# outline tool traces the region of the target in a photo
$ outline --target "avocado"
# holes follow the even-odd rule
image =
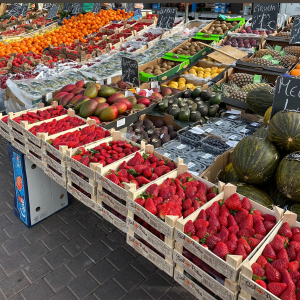
[[[208,107],[205,105],[198,105],[197,110],[201,113],[201,117],[202,115],[203,117],[207,115],[208,113]]]
[[[159,135],[161,135],[167,133],[168,133],[168,129],[167,126],[163,126],[160,130]]]
[[[173,98],[175,99],[169,99],[168,102],[169,105],[175,104],[179,104],[177,103],[179,102],[177,98]]]
[[[201,125],[206,124],[207,121],[206,120],[204,117],[201,117],[199,121]]]
[[[159,138],[155,138],[153,140],[152,138],[151,144],[155,147],[153,148],[157,148],[161,147],[161,140]]]
[[[186,100],[184,99],[182,99],[178,101],[178,105],[180,108],[184,106],[186,104]]]
[[[190,98],[192,94],[192,91],[189,89],[188,89],[183,93],[183,97],[186,98]]]
[[[188,121],[190,116],[190,111],[187,107],[187,109],[183,108],[181,108],[179,113],[178,116],[178,120],[183,121]]]
[[[154,121],[154,125],[156,128],[160,128],[164,126],[165,124],[165,122],[163,120],[159,119],[158,119]]]
[[[198,103],[203,105],[204,103],[203,99],[201,97],[197,97],[197,98],[193,100],[194,102],[198,104]]]
[[[132,125],[133,129],[134,130],[139,127],[142,127],[143,126],[143,122],[144,121],[140,120],[138,121]]]
[[[175,130],[173,125],[167,125],[169,135],[172,131],[174,131]]]
[[[193,122],[198,122],[201,118],[201,114],[200,112],[195,110],[196,111],[191,111],[190,116],[190,121]]]
[[[217,94],[219,93],[216,94],[209,99],[210,106],[211,105],[216,104],[220,104],[222,101],[221,94]]]
[[[159,134],[156,130],[150,137],[150,141],[152,141],[154,139],[159,139]]]
[[[153,129],[154,127],[152,121],[151,123],[147,122],[149,123],[146,123],[146,125],[144,125],[145,132],[146,131]]]
[[[175,131],[173,131],[169,133],[171,140],[178,138],[177,137],[177,132]]]
[[[164,133],[162,137],[161,135],[161,141],[162,145],[170,141],[171,139],[169,134],[168,133]]]
[[[164,112],[167,110],[168,106],[168,100],[164,99],[166,100],[161,101],[158,105],[158,110]]]
[[[208,101],[211,97],[211,92],[207,90],[203,90],[200,94],[201,98],[205,101]]]
[[[196,103],[192,101],[188,101],[188,106],[191,111],[195,111],[197,108],[197,104]]]
[[[217,113],[218,109],[219,108],[217,104],[213,105],[208,108],[208,116],[210,116],[210,117],[215,115]]]
[[[193,90],[192,94],[193,98],[201,97],[200,96],[200,95],[203,89],[201,88],[203,87],[197,87]]]
[[[174,104],[176,105],[172,105],[170,108],[169,110],[168,108],[168,114],[172,116],[176,119],[177,118],[180,111],[180,107],[179,109],[178,105]]]

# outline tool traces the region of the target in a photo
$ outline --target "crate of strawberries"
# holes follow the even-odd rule
[[[8,115],[4,116],[0,112],[0,135],[4,137],[6,140],[11,141],[11,128],[8,123]]]

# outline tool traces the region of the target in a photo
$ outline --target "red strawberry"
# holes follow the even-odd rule
[[[239,227],[236,225],[228,227],[228,231],[231,233],[237,234],[239,231]]]
[[[145,202],[145,199],[142,197],[138,198],[137,199],[136,197],[135,202],[137,202],[139,205],[144,206]]]
[[[267,231],[262,221],[257,221],[254,225],[254,229],[256,233],[260,234],[265,236],[267,233]]]
[[[267,221],[265,221],[263,222],[265,227],[268,233],[269,232],[270,232],[276,224],[273,222]]]
[[[296,255],[296,256],[295,260],[298,261],[298,262],[300,266],[300,253],[299,251]]]
[[[294,248],[292,247],[290,247],[286,250],[290,261],[294,261],[296,258],[296,252]]]
[[[234,218],[237,223],[241,223],[249,214],[249,211],[245,210],[247,209],[242,208],[241,210],[237,212],[237,213],[234,217]]]
[[[217,227],[218,231],[220,228],[220,224],[218,219],[214,213],[211,213],[210,216],[209,220],[208,223],[209,221],[209,226],[213,226]]]
[[[206,209],[206,215],[209,216],[211,215],[211,213],[215,214],[216,217],[218,217],[220,213],[220,207],[218,203],[219,202],[214,202],[210,207]]]
[[[250,254],[252,250],[250,246],[247,242],[245,238],[240,238],[238,241],[238,245],[240,245],[244,247],[247,254]]]
[[[235,235],[237,234],[231,233],[229,236],[228,240],[233,240],[238,241],[238,237]]]
[[[294,235],[298,233],[300,233],[300,228],[299,227],[296,227],[292,228],[292,234]]]
[[[254,225],[257,221],[264,221],[264,218],[258,215],[253,215],[253,221]]]
[[[276,222],[276,217],[272,215],[268,214],[264,214],[266,215],[263,215],[264,220],[267,221]]]
[[[256,239],[262,240],[266,237],[260,234],[254,234],[253,237],[258,238]]]
[[[219,238],[220,236],[221,241],[225,243],[227,241],[230,234],[227,228],[223,226],[222,227],[220,231],[217,235]]]
[[[293,272],[289,272],[292,279],[295,284],[297,284],[300,279],[300,273],[297,271],[291,271]]]
[[[151,213],[155,215],[157,214],[157,209],[151,198],[148,198],[146,201],[145,205],[145,209],[147,210]]]
[[[252,237],[248,237],[247,239],[250,246],[252,250],[256,248],[259,244],[261,241],[257,239]]]
[[[200,190],[202,192],[206,195],[208,193],[207,188],[207,187],[204,182],[198,181],[199,185],[198,183],[197,190],[198,194]]]
[[[295,285],[288,271],[286,270],[285,270],[281,272],[281,282],[286,283],[289,288],[290,284],[291,286],[295,286]]]
[[[260,211],[256,209],[253,209],[249,212],[254,215],[255,214],[260,216],[264,216],[263,215]]]
[[[220,215],[224,214],[225,215],[228,217],[231,215],[230,212],[226,206],[227,205],[222,205],[220,209]]]
[[[191,238],[197,242],[199,243],[200,240],[199,239],[197,236],[192,236]]]
[[[265,267],[268,262],[264,256],[262,255],[260,255],[257,260],[257,262],[260,266],[261,265],[262,268],[266,268]]]
[[[237,248],[237,240],[228,240],[226,243],[228,250],[230,254],[234,254]]]
[[[210,193],[208,194],[207,195],[207,201],[209,201],[217,196],[218,195],[214,193]]]
[[[268,281],[271,282],[280,282],[281,280],[281,275],[271,264],[267,264],[266,267],[266,276]]]
[[[183,201],[182,207],[184,211],[187,210],[192,207],[192,200],[190,199],[185,199],[187,200]]]
[[[251,205],[250,200],[246,197],[244,197],[241,202],[242,204],[242,208],[248,211],[252,210],[251,209]]]
[[[267,286],[268,290],[273,294],[278,297],[280,297],[283,292],[284,292],[287,287],[288,286],[284,283],[270,282]]]
[[[229,252],[226,244],[222,242],[218,242],[213,251],[214,254],[221,258],[225,260],[227,255]]]
[[[265,270],[257,263],[253,263],[251,267],[253,272],[253,280],[255,280],[259,278],[261,279],[261,278],[265,276]]]
[[[278,259],[274,260],[271,264],[274,268],[280,272],[282,272],[282,271],[287,269],[289,264],[288,260],[284,259],[283,257],[282,259]]]
[[[228,209],[238,211],[242,209],[242,204],[240,199],[237,193],[235,193],[230,196],[230,197],[226,199],[225,204],[228,208]]]
[[[267,244],[264,249],[262,255],[266,258],[268,262],[272,262],[272,261],[276,260],[276,254],[274,250],[270,244]]]
[[[205,227],[201,227],[198,231],[197,229],[196,235],[200,240],[203,244],[205,241],[204,239],[205,239],[210,235],[207,232],[207,228]]]
[[[282,300],[296,300],[296,287],[294,286],[288,286],[284,292],[282,294],[280,298]]]
[[[284,222],[278,232],[278,234],[288,238],[289,239],[291,239],[293,235],[292,231],[288,223],[286,221],[285,224]]]
[[[255,280],[255,282],[256,283],[266,289],[267,289],[267,285],[266,284],[263,280],[259,279]]]
[[[294,272],[299,271],[299,265],[298,261],[292,261],[294,262],[289,262],[288,265],[287,270],[290,272]]]
[[[285,260],[289,261],[289,256],[288,258],[287,250],[284,248],[280,250],[277,254],[277,259],[287,259]]]
[[[206,210],[202,209],[199,214],[197,218],[198,219],[200,219],[207,220],[207,216],[205,211]]]
[[[300,288],[297,292],[296,296],[296,300],[300,300]]]
[[[293,248],[294,249],[296,253],[300,251],[300,242],[295,241],[291,241],[289,244],[289,248]]]
[[[204,227],[207,228],[209,226],[209,222],[204,220],[198,219],[196,219],[193,224],[194,224],[196,230],[197,232],[200,228]]]
[[[184,228],[184,233],[185,233],[190,236],[194,236],[196,231],[193,223],[190,219],[185,225]]]
[[[236,250],[234,254],[235,255],[241,255],[243,260],[245,260],[247,258],[247,254],[243,246],[239,245],[238,245]]]
[[[194,212],[196,210],[192,207],[190,208],[184,212],[183,217],[185,218]]]
[[[201,207],[198,201],[196,200],[191,201],[193,202],[193,207],[195,211]]]
[[[220,225],[222,225],[226,227],[228,226],[227,217],[228,216],[224,214],[220,214],[220,216],[218,218]]]
[[[245,238],[251,237],[253,236],[255,232],[254,229],[241,229],[243,230],[239,230],[239,233],[238,231],[237,235],[239,238],[242,237],[247,237]]]
[[[211,236],[207,237],[206,242],[206,244],[210,250],[213,250],[218,243],[219,242],[221,242],[221,239],[218,237],[214,235],[209,235]]]
[[[293,241],[295,241],[300,242],[300,233],[296,233],[298,234],[293,235],[292,240]]]
[[[253,227],[253,217],[250,213],[239,225],[240,229],[252,229]]]
[[[216,226],[211,226],[207,228],[207,232],[211,235],[215,235],[217,233],[218,229]]]
[[[236,225],[238,225],[236,221],[232,215],[229,215],[228,218],[228,227]]]
[[[277,253],[282,249],[287,248],[287,243],[284,237],[278,234],[276,234],[276,235],[272,241],[271,240],[270,244],[275,252],[276,253]]]

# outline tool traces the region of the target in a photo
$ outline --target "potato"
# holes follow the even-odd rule
[[[166,68],[167,64],[165,61],[162,65],[162,68],[160,69],[165,68]]]
[[[161,68],[160,71],[162,72],[164,72],[168,69],[164,68]]]
[[[154,71],[156,69],[160,69],[160,66],[159,65],[155,65],[154,67]]]
[[[154,71],[154,75],[159,75],[163,73],[159,70],[155,70],[157,71]]]
[[[144,72],[148,74],[152,74],[153,72],[153,70],[151,69],[146,69]]]
[[[166,69],[168,70],[172,68],[170,65],[167,65]]]
[[[169,62],[167,64],[173,67],[174,65],[175,67],[175,62],[171,61],[167,61]]]
[[[189,50],[189,47],[186,45],[185,45],[181,48],[184,50]]]

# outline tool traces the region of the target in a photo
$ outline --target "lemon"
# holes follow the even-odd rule
[[[186,79],[184,78],[180,78],[178,81],[178,82],[182,82],[186,83]]]
[[[200,71],[204,71],[204,68],[200,67],[198,67],[197,71],[198,69],[198,73]]]

